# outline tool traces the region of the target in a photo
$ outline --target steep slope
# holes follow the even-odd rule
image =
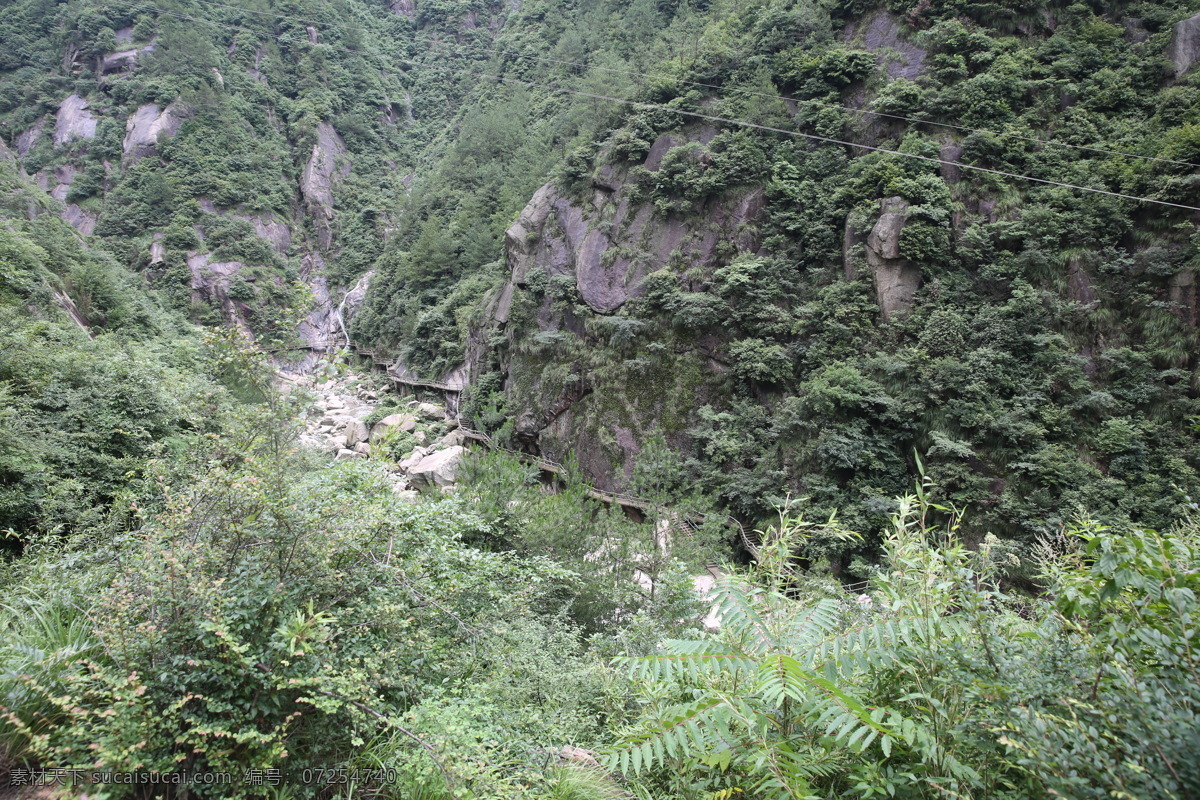
[[[179,10],[141,4],[48,6],[18,1],[0,28],[6,52],[0,64],[0,130],[40,185],[67,204],[61,214],[83,234],[96,237],[200,323],[238,325],[248,334],[285,341],[294,335],[296,313],[307,318],[301,336],[316,343],[339,334],[330,308],[380,253],[382,243],[396,228],[419,155],[434,141],[471,84],[444,70],[422,68],[411,56],[427,59],[430,42],[449,38],[449,50],[485,44],[502,23],[500,5],[472,4],[422,8],[315,4],[272,11],[201,1]]]
[[[566,157],[556,180],[536,192],[507,235],[505,267],[480,305],[435,328],[419,315],[404,356],[433,374],[458,367],[462,345],[475,386],[467,412],[522,446],[560,457],[572,449],[591,478],[617,488],[628,484],[644,443],[663,436],[682,456],[669,470],[680,488],[708,485],[740,513],[755,519],[786,493],[808,497],[821,514],[838,507],[859,530],[879,527],[921,463],[950,499],[973,508],[966,527],[972,537],[990,530],[1023,539],[1052,531],[1078,509],[1166,526],[1183,506],[1173,484],[1195,491],[1199,453],[1192,421],[1197,413],[1196,212],[1039,183],[1048,180],[1195,207],[1200,93],[1191,60],[1195,5],[1144,3],[1095,11],[1080,5],[1015,9],[924,2],[887,11],[779,2],[745,15],[715,3],[701,18],[692,51],[661,63],[636,97],[654,107],[633,110]],[[932,159],[921,161],[690,118],[672,108],[846,140]]]
[[[4,34],[2,130],[30,173],[67,204],[62,213],[203,322],[234,324],[262,339],[304,338],[319,343],[337,332],[341,296],[367,272],[374,276],[351,333],[423,378],[471,376],[467,415],[519,446],[561,458],[573,449],[593,482],[629,486],[647,442],[665,440],[681,457],[656,468],[678,487],[709,486],[738,514],[757,519],[786,493],[808,497],[819,512],[840,508],[858,528],[876,529],[922,464],[952,500],[976,509],[967,526],[1025,538],[1054,529],[1081,505],[1102,516],[1167,525],[1181,508],[1170,486],[1196,487],[1196,249],[1194,212],[1004,176],[1003,172],[1194,207],[1200,155],[1195,1],[1001,6],[974,3],[658,2],[307,4],[251,10],[197,0],[189,10],[15,4]],[[679,115],[678,110],[899,151],[924,161]],[[621,106],[596,96],[631,97],[647,106]]]
[[[76,231],[59,219],[65,204],[47,195],[19,169],[15,155],[0,143],[0,341],[0,531],[6,532],[0,557],[44,534],[71,534],[99,524],[112,502],[164,446],[183,446],[209,429],[212,410],[225,399],[224,391],[204,377],[196,336],[182,319],[165,311],[139,280],[104,253],[88,248]]]

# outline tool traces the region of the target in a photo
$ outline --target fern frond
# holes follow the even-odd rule
[[[794,617],[783,638],[791,644],[793,652],[800,646],[819,639],[837,628],[839,620],[839,603],[833,599],[825,598],[809,607],[805,612]]]
[[[626,773],[640,774],[642,770],[665,763],[667,757],[678,758],[685,754],[710,752],[714,737],[710,732],[698,725],[697,720],[725,704],[721,698],[708,698],[696,702],[674,707],[655,729],[627,737],[624,748],[609,754],[606,760],[608,768]]]
[[[715,598],[714,606],[724,632],[746,645],[751,652],[762,652],[777,646],[776,638],[767,622],[756,608],[755,600],[761,598],[762,590],[754,589],[745,590],[733,577],[725,577],[717,582],[713,590]]]

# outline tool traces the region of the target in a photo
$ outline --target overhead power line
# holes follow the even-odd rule
[[[721,92],[734,93],[746,96],[802,104],[864,116],[870,116],[944,128],[962,132],[1014,139],[1031,143],[1136,159],[1152,162],[1199,168],[1200,164],[1154,156],[1150,156],[1094,146],[1073,144],[1052,139],[933,121],[925,119],[858,108],[812,99],[797,98],[779,94],[689,80],[675,77],[622,69],[478,46],[480,52],[510,57],[652,80],[659,80]],[[209,0],[193,0],[206,5],[262,16],[295,21],[316,27],[325,23],[281,13],[259,11]],[[367,33],[366,29],[333,21],[333,27]]]
[[[585,97],[644,109],[662,111],[682,116],[848,147],[989,174],[1123,199],[1200,212],[1200,207],[1133,195],[983,167],[966,163],[916,154],[797,131],[657,104],[636,101],[470,70],[379,55],[322,43],[309,45],[359,56],[420,66],[533,88]],[[170,16],[253,34],[263,33],[174,12],[144,3],[133,3],[135,7],[149,8]],[[266,35],[284,43],[291,40],[284,35]]]

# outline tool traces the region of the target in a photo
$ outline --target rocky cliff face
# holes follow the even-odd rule
[[[1176,25],[1166,54],[1173,64],[1176,79],[1182,77],[1200,57],[1200,13],[1180,22]]]
[[[881,200],[881,214],[866,240],[866,257],[871,273],[882,318],[886,321],[908,310],[920,285],[921,277],[920,268],[901,256],[900,237],[905,224],[905,216],[909,206],[902,198],[893,197]]]
[[[90,110],[89,102],[84,98],[76,94],[72,94],[62,102],[56,116],[56,122],[54,134],[54,144],[62,146],[75,139],[92,139],[96,133],[97,120]]]
[[[488,368],[483,340],[503,332],[510,344],[500,364],[511,416],[515,418],[518,438],[528,448],[562,460],[573,450],[589,480],[604,488],[620,487],[628,481],[638,449],[655,433],[664,433],[677,447],[685,444],[685,420],[705,399],[719,393],[726,369],[713,355],[717,340],[683,338],[673,342],[670,331],[658,331],[671,350],[656,361],[627,360],[622,368],[610,369],[608,326],[645,325],[626,311],[647,292],[647,275],[665,268],[686,266],[696,273],[705,272],[737,253],[754,252],[759,248],[753,228],[764,207],[761,187],[732,190],[687,213],[665,212],[640,194],[634,169],[654,175],[671,148],[712,138],[711,129],[659,136],[641,164],[605,164],[597,169],[583,197],[570,195],[551,183],[538,190],[504,237],[510,277],[487,304],[488,324],[471,341],[467,365],[474,381]]]
[[[169,138],[175,135],[187,117],[188,111],[182,104],[175,102],[161,110],[157,104],[142,105],[126,122],[126,133],[123,143],[124,161],[130,165],[145,156],[155,155],[160,138]]]
[[[329,122],[321,122],[318,127],[314,144],[304,172],[300,188],[308,212],[313,221],[320,247],[327,250],[331,246],[334,234],[332,224],[334,217],[334,191],[337,184],[349,175],[350,167],[344,142]]]

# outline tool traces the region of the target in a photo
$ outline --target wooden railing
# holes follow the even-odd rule
[[[585,491],[588,497],[613,505],[636,508],[641,511],[660,509],[664,511],[665,515],[674,519],[674,524],[690,537],[693,533],[687,524],[691,521],[701,524],[711,517],[722,516],[695,512],[686,516],[677,512],[666,511],[663,505],[652,500],[623,493],[606,491],[584,483]],[[536,466],[544,471],[559,475],[565,475],[568,469],[558,462],[539,456],[515,450],[499,445],[485,433],[465,427],[459,428],[465,438],[481,442],[491,451],[505,453]],[[750,542],[744,526],[732,516],[724,515],[720,522],[728,527],[737,529],[744,545]],[[758,548],[747,547],[748,551],[756,557]]]
[[[466,387],[433,381],[426,381],[398,376],[392,370],[390,361],[378,357],[374,351],[357,345],[352,341],[340,337],[324,342],[308,343],[293,349],[325,350],[330,347],[348,347],[360,355],[370,358],[374,364],[385,367],[389,379],[395,383],[413,387],[427,388],[450,393],[459,393]],[[686,517],[680,513],[667,511],[666,515],[672,517],[674,525],[686,536],[692,536],[690,522],[701,524],[711,517],[721,516],[721,524],[737,531],[742,546],[752,558],[758,560],[760,543],[758,531],[749,530],[737,519],[728,515],[718,515],[695,512]],[[481,442],[491,451],[505,453],[533,465],[546,472],[561,476],[567,474],[567,468],[559,462],[499,445],[485,433],[462,426],[459,430],[465,438]],[[664,509],[662,505],[646,498],[604,490],[585,484],[585,490],[588,497],[610,504],[634,508],[644,512],[654,509]],[[868,584],[864,581],[859,584],[843,585],[844,589],[851,592]]]
[[[390,380],[394,383],[410,387],[423,388],[454,394],[462,393],[465,386],[398,375],[391,369],[392,361],[379,357],[375,351],[358,345],[345,337],[336,337],[331,339],[305,342],[292,347],[264,348],[262,352],[283,352],[291,350],[300,350],[327,351],[332,348],[348,348],[357,354],[368,358],[377,366],[384,367]]]

